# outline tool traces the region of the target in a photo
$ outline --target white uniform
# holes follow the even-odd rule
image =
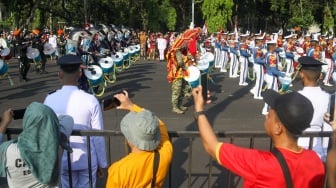
[[[328,109],[329,99],[329,94],[321,89],[320,87],[304,87],[302,90],[298,91],[301,94],[308,98],[311,102],[314,108],[314,111],[313,118],[310,124],[310,128],[308,128],[304,131],[311,131],[315,132],[326,131],[332,131],[332,130],[331,126],[325,123],[323,119],[324,114],[326,113]],[[329,138],[325,138],[317,137],[319,138],[314,138],[312,149],[316,152],[323,161],[325,161],[327,153],[327,150]],[[305,138],[301,137],[298,140],[298,145],[308,149],[309,146],[309,138]]]
[[[159,53],[159,58],[160,60],[164,60],[164,52],[167,46],[167,40],[165,38],[161,37],[157,39],[157,45],[159,46],[157,46]]]
[[[87,93],[75,86],[63,86],[61,89],[47,96],[44,103],[55,111],[56,114],[64,114],[72,116],[74,120],[74,129],[87,130],[104,130],[101,107],[97,99],[92,95]],[[70,136],[70,145],[73,150],[71,157],[72,177],[73,187],[89,187],[87,141],[86,137],[76,136]],[[107,168],[106,152],[105,141],[104,137],[91,137],[90,141],[91,147],[91,156],[93,187],[95,187],[96,177],[96,172],[98,167],[103,168]],[[62,159],[62,187],[68,187],[67,164],[66,152]],[[79,184],[74,184],[76,182]]]

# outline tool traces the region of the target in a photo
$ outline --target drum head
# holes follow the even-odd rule
[[[27,50],[27,53],[26,54],[29,59],[33,59],[37,58],[40,54],[40,53],[38,49],[29,47]]]
[[[8,56],[10,53],[10,49],[8,48],[3,48],[1,51],[0,55],[3,56]]]
[[[56,49],[53,47],[52,46],[50,43],[46,43],[45,45],[44,43],[44,48],[43,53],[47,55],[53,55],[51,54],[55,53]]]
[[[103,73],[102,69],[99,66],[95,65],[92,65],[88,66],[85,70],[84,68],[84,73],[89,80],[98,80],[102,78]]]
[[[104,68],[110,68],[112,67],[114,63],[113,64],[113,59],[111,57],[107,57],[105,58],[100,58],[98,62],[101,67]]]

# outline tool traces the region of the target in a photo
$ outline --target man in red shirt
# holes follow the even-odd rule
[[[308,188],[322,188],[323,186],[325,173],[324,166],[322,162],[314,151],[304,149],[297,145],[297,138],[309,125],[313,115],[314,110],[310,101],[305,97],[297,92],[293,92],[281,95],[273,90],[267,90],[262,95],[265,102],[269,104],[271,108],[265,120],[264,124],[266,132],[272,140],[274,146],[282,155],[289,169],[289,176],[288,180],[292,181],[293,187]],[[209,101],[204,101],[202,94],[202,85],[192,90],[195,104],[195,116],[205,150],[221,165],[244,179],[244,187],[248,188],[257,187],[263,187],[282,188],[286,187],[286,180],[280,164],[277,158],[272,152],[246,148],[236,146],[232,144],[218,141],[204,112],[204,103]]]

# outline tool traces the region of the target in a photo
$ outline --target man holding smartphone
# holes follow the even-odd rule
[[[314,109],[313,119],[310,124],[310,127],[305,130],[306,131],[320,132],[321,131],[330,131],[331,127],[323,121],[324,113],[328,111],[329,98],[329,94],[322,90],[318,83],[321,77],[321,65],[325,65],[312,57],[307,56],[303,56],[298,59],[301,67],[299,71],[300,76],[303,84],[303,89],[298,92],[303,95],[309,99],[313,105]],[[325,161],[326,159],[329,138],[315,137],[313,141],[312,149],[318,154],[321,160]],[[297,144],[307,149],[310,143],[310,138],[306,137],[300,137]]]

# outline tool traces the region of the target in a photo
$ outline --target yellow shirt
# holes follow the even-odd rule
[[[146,151],[140,151],[142,152],[130,153],[126,156],[120,160],[114,163],[109,167],[108,172],[108,177],[106,187],[109,188],[150,188],[153,175],[154,151],[150,152]],[[166,177],[172,157],[173,151],[172,145],[169,139],[168,133],[165,124],[159,119],[159,124],[161,136],[161,140],[159,145],[157,149],[160,155],[160,160],[159,165],[156,176],[156,183],[155,187],[163,187],[165,177]],[[134,104],[131,111],[139,112],[144,109]]]

